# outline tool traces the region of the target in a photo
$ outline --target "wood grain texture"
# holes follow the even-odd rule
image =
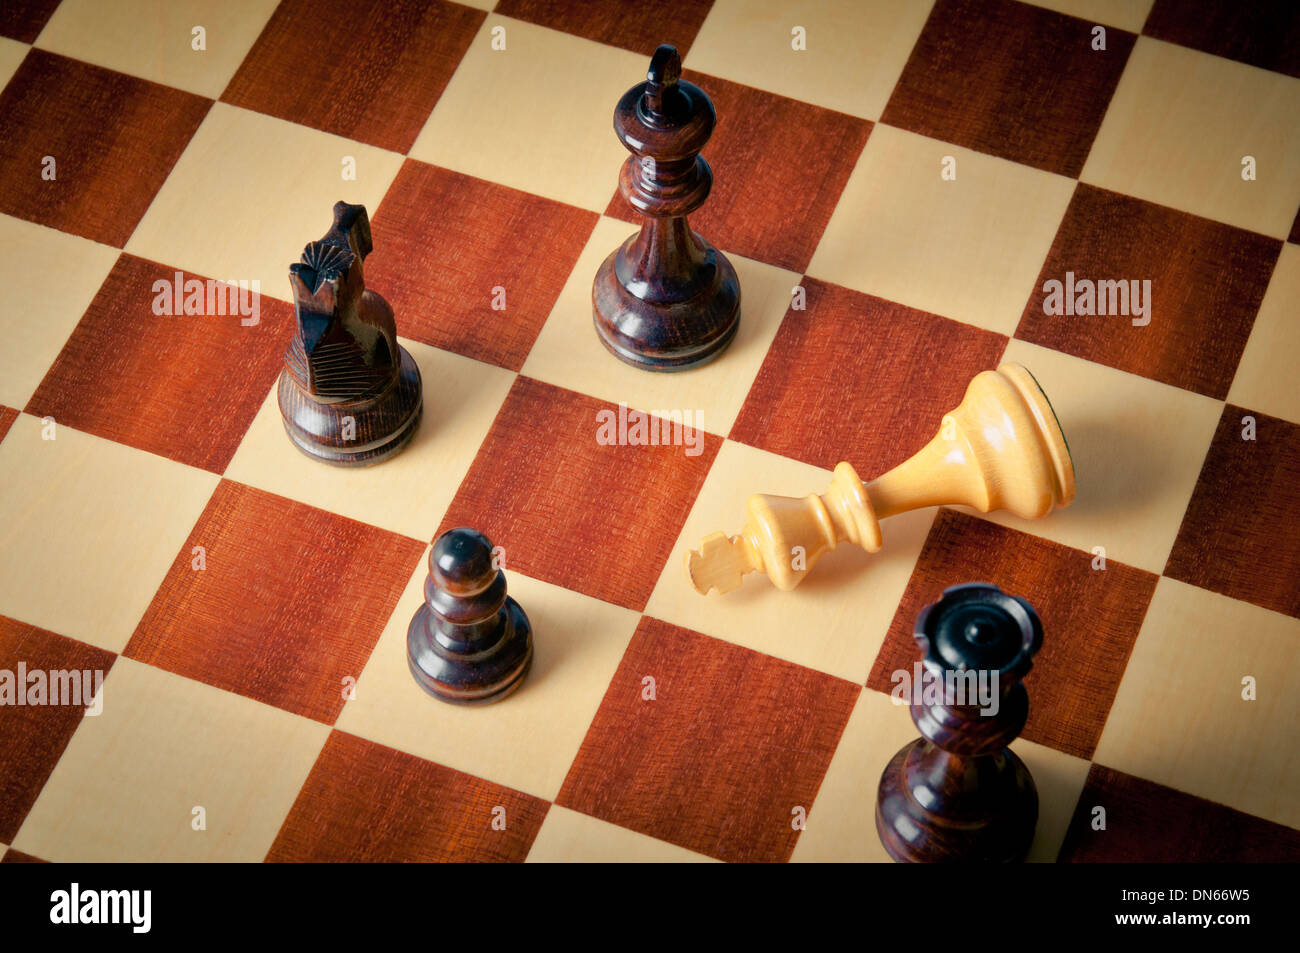
[[[881,121],[910,131],[1071,177],[1078,177],[1136,39],[1135,35],[1112,27],[1107,29],[1106,51],[1091,50],[1093,23],[1010,0],[938,0],[882,115]]]
[[[939,512],[866,685],[887,694],[895,688],[890,676],[897,670],[910,671],[919,658],[912,632],[917,614],[957,580],[984,580],[1028,600],[1037,610],[1047,637],[1024,683],[1033,701],[1023,737],[1082,758],[1092,757],[1157,582],[1156,575],[1108,560],[1104,572],[1091,569],[1092,555],[946,508]]]
[[[220,100],[400,153],[408,152],[486,15],[482,11],[438,0],[287,0],[281,3],[222,95]]]
[[[1006,345],[1007,337],[805,276],[800,282],[806,293],[806,310],[788,310],[728,437],[827,469],[847,458],[865,478],[883,473],[920,450],[933,435],[938,420],[961,401],[966,386],[975,374],[996,364]]]
[[[0,706],[0,841],[11,842],[84,716],[84,706],[15,704],[16,699]],[[106,676],[116,657],[109,652],[0,615],[0,669],[9,672],[16,679],[20,662],[25,666],[26,672],[59,670],[100,671]]]
[[[1209,590],[1300,618],[1300,505],[1300,425],[1240,407],[1226,405],[1163,574]],[[1242,440],[1245,416],[1255,419],[1255,440]]]
[[[330,736],[265,860],[269,861],[434,862],[490,862],[523,861],[550,806],[545,801],[336,730]],[[494,813],[504,812],[505,829],[493,830]]]
[[[644,608],[722,440],[701,430],[700,455],[688,456],[683,446],[603,445],[597,441],[599,411],[608,410],[617,418],[618,410],[595,399],[520,376],[514,384],[439,528],[439,533],[456,526],[474,526],[503,548],[510,569],[638,611]]]
[[[0,94],[0,180],[0,212],[121,248],[128,239],[210,107],[211,100],[33,48]],[[54,156],[56,178],[48,181],[41,176],[45,156]]]
[[[236,483],[221,481],[135,631],[123,655],[331,725],[343,707],[342,678],[358,677],[424,550],[418,541]],[[205,569],[192,567],[197,545],[205,548]]]
[[[38,418],[50,414],[63,424],[219,474],[224,471],[276,377],[282,352],[293,330],[292,308],[276,299],[261,296],[257,325],[244,326],[240,314],[154,314],[154,282],[162,280],[174,289],[177,270],[123,253],[25,408]],[[192,279],[204,282],[206,303],[206,278],[182,272],[182,282]]]
[[[45,860],[17,850],[10,847],[0,859],[0,863],[48,863]]]
[[[1082,183],[1077,187],[1015,333],[1017,338],[1220,399],[1226,397],[1282,245],[1281,241]],[[1051,279],[1065,283],[1067,270],[1078,280],[1150,281],[1150,324],[1135,327],[1132,314],[1046,315],[1044,283]]]
[[[1023,366],[1010,361],[973,376],[959,405],[942,416],[929,443],[912,457],[865,484],[848,461],[837,463],[828,492],[803,498],[757,494],[746,500],[746,524],[739,535],[713,534],[703,540],[700,551],[687,554],[686,568],[697,591],[705,595],[714,586],[724,593],[740,586],[744,573],[764,571],[779,589],[793,589],[826,551],[845,541],[875,553],[883,542],[878,520],[919,508],[962,504],[984,512],[1006,510],[1024,519],[1039,518],[1074,501],[1076,477],[1066,441],[1049,402],[1032,375]]]
[[[439,536],[429,553],[429,570],[423,587],[424,601],[408,625],[407,658],[410,671],[422,688],[440,700],[456,704],[485,704],[499,701],[519,688],[532,663],[533,651],[531,623],[516,601],[508,597],[505,573],[497,567],[491,540],[471,528],[457,527]]]
[[[9,407],[0,406],[0,441],[3,441],[13,423],[17,418],[19,411]]]
[[[991,672],[996,679],[997,709],[993,712],[964,695],[912,700],[909,713],[921,736],[899,750],[887,764],[879,781],[875,815],[877,832],[887,853],[899,862],[1019,862],[1027,857],[1040,813],[1036,785],[1023,761],[1007,747],[1023,729],[1030,702],[1021,680],[1044,639],[1041,624],[1030,604],[985,584],[969,583],[948,587],[941,598],[925,607],[913,628],[930,673]]]
[[[1057,860],[1065,862],[1148,863],[1230,863],[1249,862],[1300,863],[1300,831],[1097,764],[1092,765]],[[1106,830],[1092,829],[1094,808],[1105,808]]]
[[[323,237],[306,245],[300,261],[289,266],[289,280],[294,300],[296,329],[285,352],[284,367],[277,385],[277,400],[287,435],[297,448],[315,460],[341,466],[366,466],[381,462],[401,451],[412,439],[422,413],[422,377],[417,363],[398,342],[393,310],[380,293],[366,288],[363,262],[373,247],[366,207],[341,201],[334,204],[332,225]]]
[[[402,335],[479,360],[519,371],[598,219],[597,214],[408,158],[390,188],[372,222],[375,250],[366,261],[367,283],[381,291],[394,308]],[[505,310],[493,309],[496,287],[504,290]]]
[[[871,131],[872,122],[686,69],[681,77],[700,87],[712,99],[719,121],[703,155],[713,169],[714,182],[706,205],[691,216],[691,226],[719,249],[800,272],[805,270]],[[604,213],[630,222],[639,221],[620,194],[615,194]]]
[[[619,193],[641,216],[640,230],[609,254],[597,271],[592,287],[593,323],[603,345],[620,360],[648,371],[677,371],[708,363],[728,347],[738,331],[741,296],[738,277],[728,258],[689,226],[688,216],[702,208],[712,186],[711,170],[698,154],[711,136],[716,119],[711,100],[697,85],[681,80],[681,57],[674,47],[662,44],[651,59],[646,80],[625,92],[615,108],[614,127],[619,140],[631,152],[619,174]]]
[[[811,812],[817,791],[860,689],[851,683],[647,617],[642,618],[559,794],[556,803],[720,859],[735,861],[788,860],[800,833],[791,826],[796,806]],[[654,679],[655,699],[645,700],[646,678]]]
[[[578,4],[565,0],[500,0],[495,7],[495,13],[584,37],[599,43],[616,46],[649,56],[661,42],[672,44],[685,56],[713,5],[713,0],[674,0],[668,3],[647,3],[642,0],[591,0]]]
[[[6,0],[0,7],[0,35],[14,39],[24,43],[33,43],[61,0]]]
[[[1142,34],[1262,68],[1300,77],[1300,8],[1291,0],[1252,0],[1248,4],[1235,0],[1156,0],[1142,30]]]

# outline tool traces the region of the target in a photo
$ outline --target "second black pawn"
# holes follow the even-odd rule
[[[533,643],[530,623],[518,603],[507,595],[505,574],[494,566],[492,544],[482,533],[466,527],[445,531],[435,542],[429,558],[429,573],[424,586],[425,603],[416,612],[408,628],[407,647],[408,660],[413,676],[426,691],[442,700],[458,704],[485,704],[501,699],[519,687],[532,661]]]

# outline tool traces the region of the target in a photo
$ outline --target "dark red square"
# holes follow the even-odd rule
[[[122,253],[26,407],[35,416],[53,415],[60,423],[217,473],[224,471],[282,367],[282,355],[296,324],[290,305],[259,295],[256,314],[244,318],[239,305],[251,303],[251,291],[243,290],[243,300],[234,300],[235,286],[214,282],[210,305],[206,279]],[[177,274],[182,284],[193,279],[201,284],[204,314],[156,313],[184,306],[176,291]]]
[[[407,159],[384,199],[372,225],[375,250],[366,262],[367,281],[392,303],[402,335],[515,371],[521,367],[599,217],[595,214],[507,187]]]
[[[0,704],[0,841],[11,843],[83,718],[90,700],[81,693],[86,680],[64,681],[61,675],[52,681],[59,683],[59,700],[78,704],[49,704],[53,696],[50,672],[90,673],[91,696],[101,682],[95,672],[106,676],[116,657],[111,653],[0,615],[0,671],[11,673],[13,695]],[[27,690],[36,688],[35,672],[41,672],[46,704],[30,703]],[[20,664],[26,685],[19,688]]]
[[[26,43],[33,43],[61,0],[6,0],[0,7],[0,36],[4,36]]]
[[[34,856],[9,848],[0,860],[0,863],[48,863],[48,862]]]
[[[0,97],[0,212],[118,247],[123,247],[212,104],[211,100],[38,49],[30,50]],[[54,179],[46,179],[46,169],[52,169]]]
[[[1292,0],[1156,0],[1141,32],[1146,35],[1259,67],[1300,77],[1300,7]]]
[[[1092,569],[1092,555],[946,508],[939,512],[867,682],[868,687],[887,693],[894,691],[893,671],[911,672],[920,655],[914,636],[915,620],[923,607],[938,600],[946,587],[972,581],[988,582],[1029,601],[1037,611],[1044,629],[1043,644],[1024,683],[1030,698],[1030,714],[1022,737],[1082,758],[1091,758],[1109,713],[1156,584],[1156,575],[1108,560],[1105,569]]]
[[[719,249],[800,272],[805,270],[867,140],[872,122],[686,69],[682,77],[700,86],[713,102],[719,119],[713,136],[702,152],[714,172],[712,191],[703,207],[690,216],[691,228]],[[641,220],[616,192],[605,213],[634,223]]]
[[[1229,404],[1222,415],[1163,574],[1170,577],[1295,617],[1300,617],[1300,464],[1300,425]],[[1253,440],[1243,437],[1253,431]]]
[[[574,3],[569,0],[499,0],[495,8],[496,13],[587,38],[599,43],[617,46],[650,56],[661,43],[673,44],[684,58],[713,4],[713,0],[674,0],[668,3],[648,3],[643,0],[586,0],[582,3]]]
[[[569,772],[556,803],[719,859],[738,861],[784,861],[790,858],[799,833],[792,821],[798,807],[808,812],[861,689],[849,682],[647,617],[642,619]]]
[[[865,478],[881,474],[915,453],[937,433],[942,417],[960,403],[971,377],[996,365],[1006,346],[1007,337],[805,276],[806,310],[788,310],[730,434],[730,438],[828,469],[847,458]]]
[[[1279,240],[1080,183],[1072,199],[1016,331],[1017,338],[1220,399],[1226,396],[1281,248]],[[1150,281],[1146,315],[1134,315],[1132,298],[1125,314],[1045,314],[1046,306],[1056,310],[1055,289],[1043,290],[1049,279],[1061,283],[1061,308],[1070,296],[1066,272],[1072,273],[1076,300],[1086,295],[1079,282],[1119,282]],[[1123,297],[1105,295],[1107,310],[1123,309]]]
[[[550,806],[542,800],[336,730],[332,732],[267,856],[266,861],[441,862],[487,862],[524,861]]]
[[[1092,765],[1057,860],[1062,862],[1155,863],[1226,863],[1259,862],[1294,863],[1300,861],[1300,831],[1097,764]],[[1092,827],[1097,807],[1105,809],[1105,828],[1097,831]]]
[[[283,0],[221,97],[222,101],[404,154],[410,149],[485,17],[485,12],[441,0]]]
[[[1078,177],[1136,39],[1133,34],[1108,26],[1105,50],[1093,50],[1092,22],[1010,0],[938,0],[884,111],[881,121],[919,134],[1071,177]]]
[[[125,649],[126,656],[331,725],[343,708],[343,678],[359,676],[424,550],[421,542],[224,479],[218,486]]]
[[[586,396],[521,376],[517,379],[441,524],[440,531],[456,526],[477,527],[506,552],[507,565],[527,575],[639,611],[644,608],[722,441],[700,430],[690,439],[684,431],[678,444],[636,445],[600,443],[602,419],[616,428],[621,410]]]

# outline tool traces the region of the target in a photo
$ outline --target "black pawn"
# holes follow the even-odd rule
[[[444,532],[434,543],[429,560],[430,571],[424,587],[425,603],[417,611],[408,628],[408,662],[415,679],[427,692],[442,700],[458,704],[485,704],[501,699],[519,687],[531,664],[533,653],[531,625],[516,601],[508,597],[504,573],[493,565],[492,543],[480,532],[464,527]]]
[[[972,671],[997,675],[997,713],[984,713],[979,704],[947,693],[936,704],[934,696],[911,705],[912,717],[923,736],[900,750],[884,769],[877,793],[876,826],[885,849],[898,862],[972,861],[1003,862],[1023,860],[1032,844],[1038,813],[1037,791],[1027,768],[1006,746],[1020,734],[1028,716],[1028,695],[1021,682],[1042,642],[1042,626],[1031,604],[990,584],[974,583],[947,588],[939,601],[923,609],[917,619],[915,633],[927,675],[942,678]]]

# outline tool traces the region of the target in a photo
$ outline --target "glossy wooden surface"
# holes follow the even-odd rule
[[[372,248],[368,216],[363,206],[336,203],[333,226],[320,241],[307,244],[300,262],[290,266],[290,282],[294,293],[298,328],[285,354],[285,367],[279,379],[278,398],[287,434],[300,451],[328,463],[346,466],[368,465],[383,461],[399,451],[412,437],[422,409],[421,373],[409,353],[398,344],[392,309],[380,295],[366,289],[362,263]]]
[[[696,366],[717,357],[734,338],[739,321],[740,291],[735,271],[726,257],[690,229],[686,216],[704,203],[712,186],[712,172],[699,152],[712,134],[716,116],[707,95],[697,86],[681,79],[681,60],[675,48],[661,44],[652,59],[646,82],[628,90],[615,109],[614,126],[621,141],[633,154],[623,165],[619,182],[620,193],[635,210],[645,216],[641,230],[607,258],[598,271],[593,286],[594,323],[604,345],[621,360],[650,370],[673,371]]]
[[[794,589],[822,554],[846,540],[874,553],[882,546],[878,519],[926,506],[963,503],[984,512],[1004,509],[1026,518],[1042,517],[1055,508],[1068,505],[1075,493],[1074,472],[1066,441],[1048,401],[1030,373],[1020,365],[1006,362],[995,371],[983,371],[971,381],[961,405],[943,418],[938,435],[916,455],[865,486],[849,462],[837,464],[831,486],[825,493],[800,499],[757,494],[748,500],[746,525],[739,536],[714,533],[703,539],[699,550],[686,553],[686,569],[698,592],[735,590],[748,572],[765,572],[779,589]]]
[[[492,543],[481,533],[465,527],[447,530],[435,542],[429,557],[430,570],[424,588],[425,600],[411,620],[407,637],[408,664],[417,682],[434,697],[457,704],[483,704],[501,700],[520,686],[533,660],[532,626],[520,606],[506,595],[505,573],[495,567]]]
[[[1024,728],[1029,708],[1028,695],[1021,681],[1042,641],[1042,628],[1031,606],[989,585],[976,583],[950,587],[939,602],[926,607],[917,618],[915,638],[926,655],[925,669],[940,676],[955,671],[997,674],[998,710],[991,714],[957,696],[911,704],[911,715],[923,736],[902,748],[885,767],[877,791],[876,826],[883,845],[892,858],[901,862],[1002,862],[1023,860],[1031,845],[1038,816],[1038,798],[1034,782],[1023,762],[1006,747]],[[958,619],[947,637],[937,634],[933,619],[946,613]]]

